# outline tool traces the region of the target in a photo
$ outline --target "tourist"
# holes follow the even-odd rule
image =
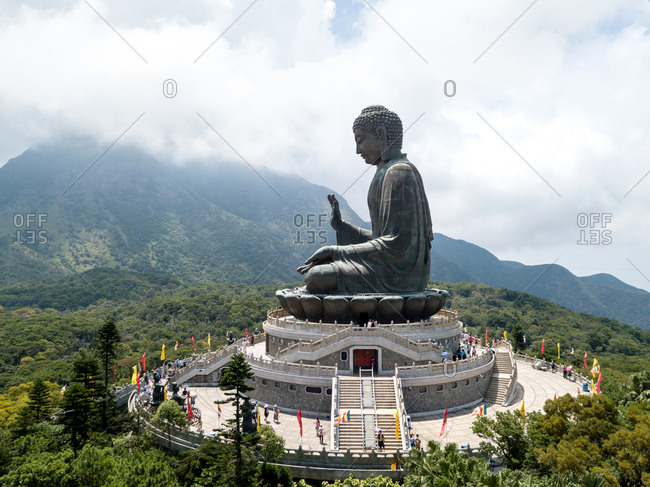
[[[384,442],[384,435],[382,430],[380,429],[379,428],[377,435],[377,442],[379,450],[384,450],[385,447]]]
[[[264,409],[264,415],[265,423],[266,423],[270,422],[268,421],[269,411],[268,404],[265,404]]]
[[[254,335],[252,335],[250,339],[250,345],[253,346],[254,344]]]
[[[320,440],[320,444],[324,444],[324,441],[325,431],[323,426],[321,426],[318,432],[319,440]]]
[[[315,425],[316,435],[319,436],[319,434],[321,427],[321,423],[319,417],[317,417],[316,420]]]
[[[410,436],[410,447],[413,448],[415,447],[415,439],[413,433],[411,433]]]
[[[274,421],[277,425],[279,422],[279,414],[280,412],[278,407],[276,403],[273,408],[274,412]]]
[[[567,370],[566,365],[564,365],[562,366],[563,378],[566,379],[567,379]]]
[[[414,447],[418,450],[422,449],[421,448],[421,440],[419,439],[419,435],[416,435],[416,437],[414,443]]]

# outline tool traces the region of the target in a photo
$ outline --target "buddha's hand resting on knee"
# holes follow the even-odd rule
[[[324,246],[316,251],[312,256],[305,261],[305,265],[299,267],[297,270],[299,273],[304,274],[310,270],[313,266],[322,264],[332,260],[333,250],[333,246]]]

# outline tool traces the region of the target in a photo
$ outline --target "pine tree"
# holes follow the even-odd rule
[[[65,433],[70,436],[70,441],[75,458],[79,449],[87,439],[92,428],[91,424],[96,411],[94,401],[91,395],[91,391],[80,384],[72,384],[67,389],[62,399],[61,403],[62,413],[58,421],[63,425]]]
[[[28,394],[27,407],[29,408],[31,417],[34,423],[38,423],[43,421],[49,419],[53,406],[49,388],[47,386],[42,379],[38,378],[33,383]]]
[[[245,393],[255,389],[245,382],[255,376],[242,353],[234,354],[228,366],[223,373],[220,382],[220,388],[225,391],[225,395],[233,399],[231,403],[235,408],[235,418],[227,421],[233,426],[228,435],[234,441],[236,452],[235,479],[236,485],[246,485],[246,481],[243,474],[242,447],[245,440],[251,438],[245,438],[242,427],[242,419],[244,414],[250,411],[245,407],[244,402],[246,398]]]
[[[121,338],[116,325],[112,320],[107,320],[99,330],[94,340],[94,346],[96,353],[103,368],[103,375],[104,385],[101,404],[100,402],[102,428],[106,429],[110,412],[112,401],[109,384],[110,383],[109,372],[114,364],[117,357],[118,348]]]

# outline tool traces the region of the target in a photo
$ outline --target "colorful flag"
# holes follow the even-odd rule
[[[137,376],[137,390],[139,394],[140,392],[140,387],[141,389],[140,382],[140,371],[138,371]]]
[[[146,370],[146,352],[144,352],[142,357],[141,360],[142,368],[142,372],[145,372]]]
[[[195,341],[194,336],[191,337],[192,345],[193,352],[195,352]]]
[[[137,378],[138,369],[137,365],[134,365],[133,367],[133,371],[131,380],[131,384],[136,384]]]
[[[67,387],[67,385],[64,385],[61,389],[61,395],[64,395]]]
[[[163,361],[165,360],[165,346],[163,343],[162,348],[162,350],[160,360]]]
[[[596,376],[596,374],[600,373],[600,367],[599,367],[597,359],[594,358],[593,366],[591,370],[592,375],[594,379]]]
[[[583,362],[584,360],[584,369],[586,372],[587,368],[587,352],[585,351],[584,357]]]
[[[342,413],[338,413],[340,414],[335,417],[335,424],[339,424],[345,422],[349,422],[350,420],[350,410],[346,411],[348,412]]]
[[[519,411],[520,411],[522,418],[522,425],[526,424],[525,423],[525,411],[524,400],[522,400],[522,403]]]
[[[574,349],[572,346],[571,351],[571,355],[574,355]]]
[[[524,333],[523,339],[523,343],[526,343],[526,336]]]
[[[443,421],[441,431],[439,436],[442,436],[444,433],[447,422],[447,408],[446,408],[443,415]]]
[[[558,341],[557,345],[558,353],[558,359],[560,359],[560,344]]]
[[[303,435],[303,427],[302,418],[301,409],[300,409],[297,416],[300,432],[300,437],[304,436]],[[258,406],[258,430],[259,428],[259,404]]]
[[[218,419],[220,422],[222,412],[220,404],[218,404]]]
[[[175,352],[178,348],[178,341],[175,342],[175,348],[174,346]]]
[[[258,433],[260,430],[260,417],[259,402],[256,407],[256,426]],[[301,419],[299,419],[300,427],[300,432],[302,438],[302,423]],[[301,414],[299,410],[298,416],[301,418]]]
[[[476,417],[485,415],[487,406],[488,405],[484,404],[480,406],[479,406],[473,410],[472,414],[472,418],[476,418]]]
[[[399,410],[395,410],[395,411],[393,414],[393,416],[395,420],[395,433],[396,439],[399,439]]]
[[[211,336],[209,332],[207,341],[208,345],[209,350],[210,349],[211,343]]]
[[[545,340],[543,337],[541,349],[541,354],[544,354]]]
[[[602,375],[599,371],[598,381],[597,379],[596,386],[596,393],[599,394],[601,393],[601,387]]]
[[[191,404],[191,399],[189,394],[187,394],[187,415],[188,419],[192,419],[194,415],[193,412]]]

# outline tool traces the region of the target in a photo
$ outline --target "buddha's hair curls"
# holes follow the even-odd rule
[[[374,105],[366,107],[362,110],[360,115],[355,120],[353,126],[353,130],[362,129],[376,135],[376,129],[381,126],[385,127],[387,131],[388,143],[391,148],[401,150],[403,138],[403,128],[401,120],[397,114],[380,105]]]

